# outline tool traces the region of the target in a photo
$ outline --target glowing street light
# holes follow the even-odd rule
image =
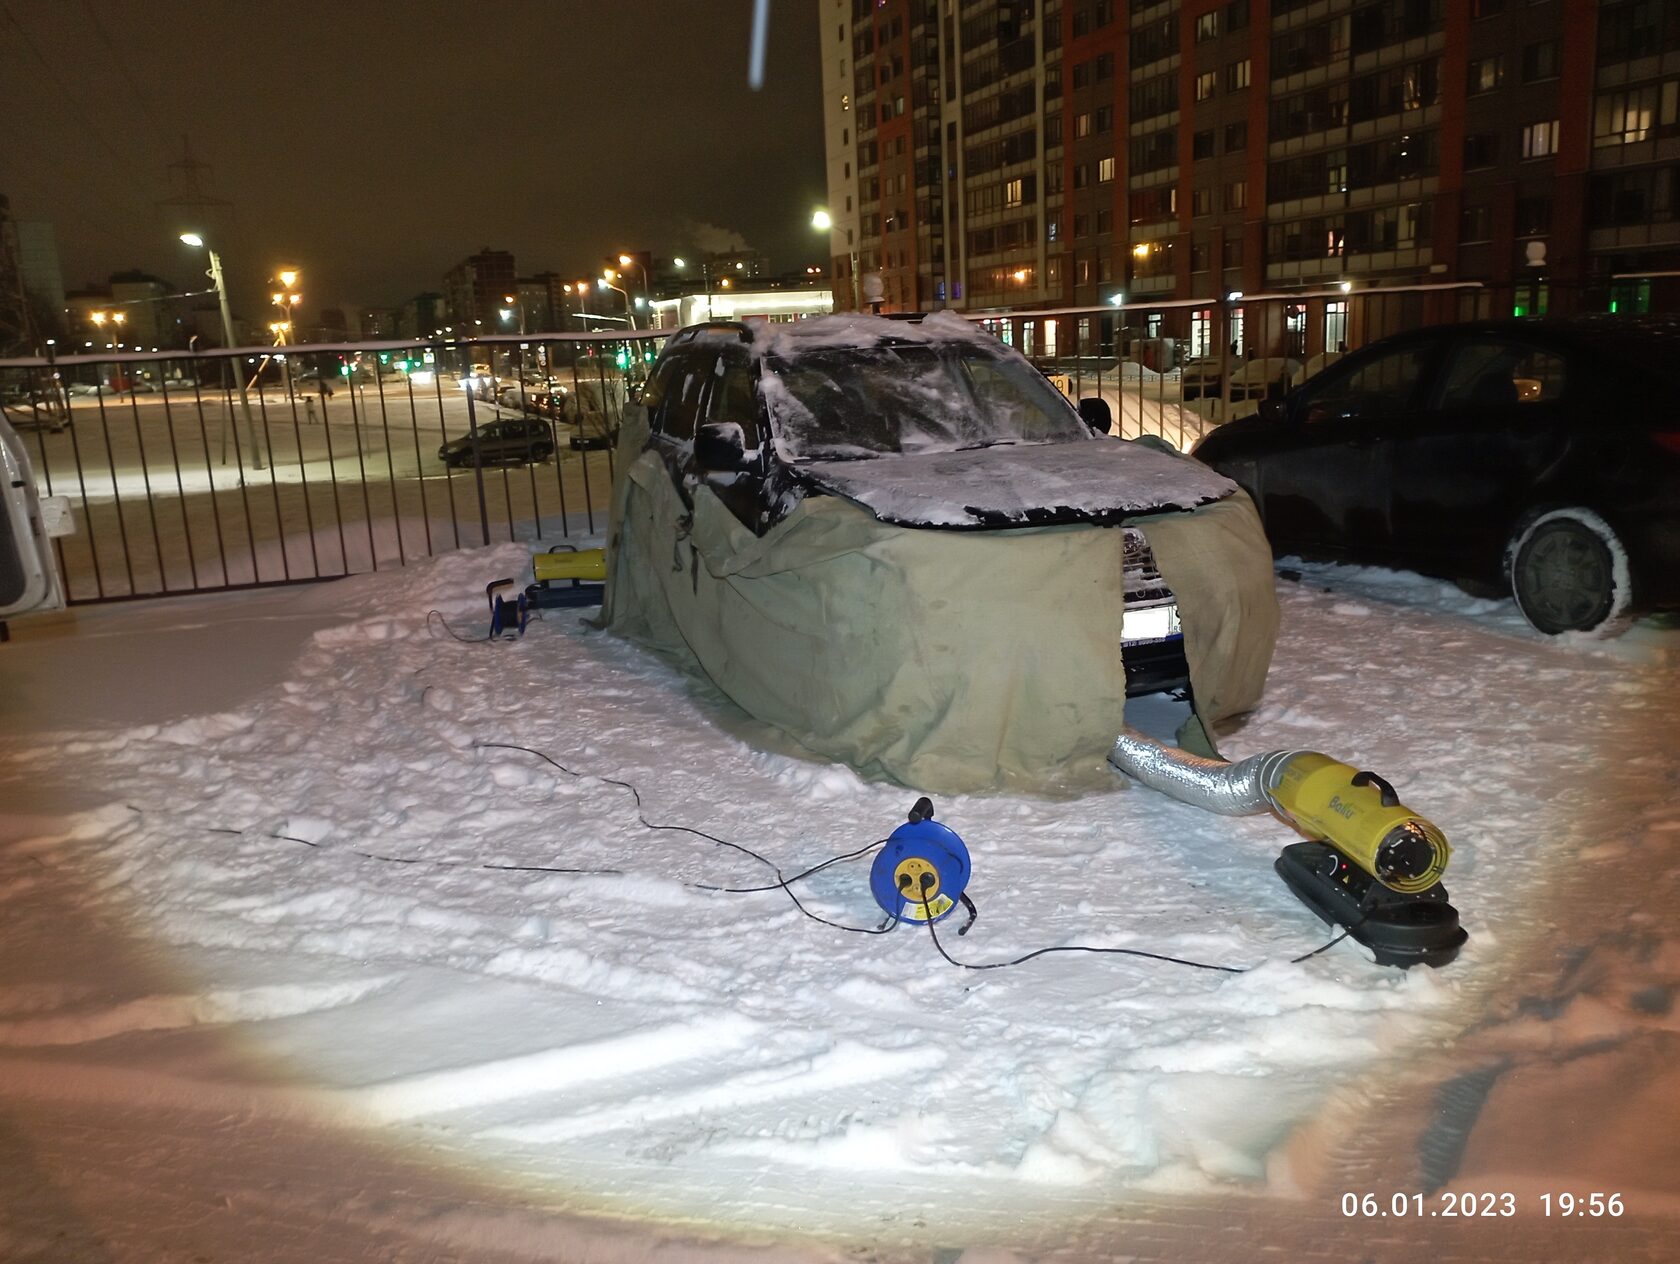
[[[213,248],[208,247],[200,234],[193,232],[179,234],[179,240],[190,247],[205,249],[210,266],[208,274],[217,293],[223,330],[225,346],[230,350],[235,344],[230,309],[220,257]],[[252,454],[254,469],[265,469],[263,454],[257,447],[254,425],[250,409],[247,390],[243,379],[228,360],[229,371],[233,372],[238,385],[247,440]]]
[[[817,231],[830,231],[833,226],[832,215],[825,209],[818,208],[813,214],[810,225]]]
[[[613,269],[608,268],[604,270],[599,282],[600,288],[613,290],[623,296],[625,304],[626,316],[629,327],[633,332],[637,327],[634,314],[634,307],[630,294],[625,288],[612,283],[612,279],[618,275]]]
[[[651,303],[651,282],[645,264],[638,259],[626,253],[619,253],[618,262],[622,268],[634,267],[640,272],[643,286],[643,292]]]

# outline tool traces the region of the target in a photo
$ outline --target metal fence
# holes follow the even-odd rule
[[[987,313],[971,317],[1027,356],[1071,399],[1100,398],[1109,405],[1114,432],[1125,437],[1156,436],[1185,452],[1217,425],[1252,414],[1266,397],[1285,396],[1350,351],[1379,338],[1427,324],[1488,318],[1493,296],[1476,282],[1357,290],[1338,286],[1316,291],[1152,302],[1140,300],[1097,308]]]
[[[449,549],[506,539],[559,540],[605,531],[613,468],[613,444],[625,405],[643,381],[668,331],[632,333],[306,345],[228,351],[82,354],[0,361],[0,404],[29,447],[40,494],[68,498],[76,530],[55,541],[69,600],[76,603],[298,583],[390,568]]]
[[[304,582],[397,567],[444,550],[508,540],[557,541],[605,532],[618,424],[670,331],[650,331],[246,348],[234,351],[84,354],[0,361],[0,404],[29,444],[40,494],[68,498],[76,529],[56,542],[68,597],[78,603]],[[1346,351],[1406,327],[1488,315],[1489,293],[1472,284],[1132,303],[1101,308],[969,314],[1028,356],[1072,399],[1102,398],[1123,436],[1155,435],[1184,451],[1218,424],[1254,411],[1265,397],[1291,391]]]

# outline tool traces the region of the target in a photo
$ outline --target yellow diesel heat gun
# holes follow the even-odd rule
[[[1400,803],[1392,787],[1375,773],[1363,772],[1318,752],[1299,752],[1283,763],[1268,794],[1279,811],[1305,832],[1328,841],[1363,870],[1393,891],[1414,895],[1438,883],[1451,855],[1448,841],[1438,828]]]
[[[1189,803],[1223,814],[1248,814],[1272,809],[1310,839],[1285,846],[1273,865],[1295,895],[1329,925],[1344,927],[1352,938],[1370,948],[1380,964],[1440,966],[1452,960],[1467,939],[1441,880],[1452,850],[1440,828],[1401,803],[1392,786],[1384,778],[1313,751],[1277,750],[1232,763],[1170,748],[1132,730],[1119,736],[1109,762],[1139,782]]]
[[[1443,965],[1452,960],[1468,938],[1440,880],[1451,853],[1446,838],[1436,826],[1401,803],[1391,785],[1381,777],[1315,752],[1294,752],[1267,768],[1262,782],[1268,799],[1280,813],[1315,840],[1286,845],[1273,867],[1293,893],[1329,925],[1344,927],[1350,936],[1370,949],[1379,963],[1404,967],[1416,964]]]

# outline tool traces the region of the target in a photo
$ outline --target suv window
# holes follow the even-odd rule
[[[1565,361],[1561,355],[1516,341],[1483,337],[1465,340],[1455,348],[1436,401],[1436,407],[1443,409],[1485,408],[1554,401],[1562,395],[1565,382]]]
[[[713,423],[734,423],[742,428],[745,448],[750,451],[759,446],[758,429],[758,404],[752,367],[746,357],[726,355],[718,361],[715,372],[716,378],[710,399],[706,421]]]
[[[641,402],[646,407],[650,427],[655,430],[659,429],[662,410],[670,382],[676,374],[681,355],[672,354],[666,356],[657,364],[642,393]]]
[[[689,350],[671,359],[669,376],[662,370],[656,383],[658,394],[658,416],[649,416],[655,431],[668,437],[680,440],[692,440],[705,384],[718,356],[716,350]]]
[[[1308,422],[1319,422],[1350,417],[1375,418],[1396,416],[1408,411],[1432,346],[1428,344],[1415,344],[1391,350],[1346,372],[1324,377],[1315,388],[1305,388],[1301,416]]]

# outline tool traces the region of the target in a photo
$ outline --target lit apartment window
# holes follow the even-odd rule
[[[1557,153],[1559,133],[1559,121],[1554,119],[1524,126],[1522,133],[1522,158],[1527,159],[1543,158]]]
[[[1601,146],[1636,143],[1650,138],[1655,128],[1671,129],[1680,117],[1680,81],[1671,80],[1660,85],[1651,85],[1600,95],[1596,100],[1594,118],[1594,145]]]
[[[1237,181],[1227,184],[1225,191],[1225,210],[1240,210],[1246,206],[1246,181]]]
[[[1195,39],[1198,44],[1217,37],[1219,32],[1218,27],[1219,15],[1216,11],[1199,16],[1196,21]]]
[[[1115,160],[1113,156],[1101,158],[1097,164],[1097,178],[1099,183],[1113,181],[1115,174]]]
[[[1006,182],[1004,192],[1004,206],[1009,207],[1017,207],[1022,205],[1024,189],[1022,179],[1018,178]]]
[[[1324,350],[1329,353],[1346,349],[1348,333],[1349,304],[1345,299],[1328,302],[1325,307],[1324,332]]]
[[[1471,96],[1496,90],[1500,85],[1502,74],[1502,61],[1498,56],[1470,61],[1468,79],[1468,91]]]
[[[1090,113],[1080,113],[1075,116],[1074,125],[1074,138],[1082,138],[1090,135],[1092,119]]]
[[[1215,94],[1217,77],[1216,73],[1211,71],[1197,76],[1195,83],[1195,100],[1199,102],[1210,99]]]
[[[1247,58],[1227,66],[1227,82],[1229,90],[1236,90],[1245,89],[1250,86],[1251,76],[1251,61]]]

